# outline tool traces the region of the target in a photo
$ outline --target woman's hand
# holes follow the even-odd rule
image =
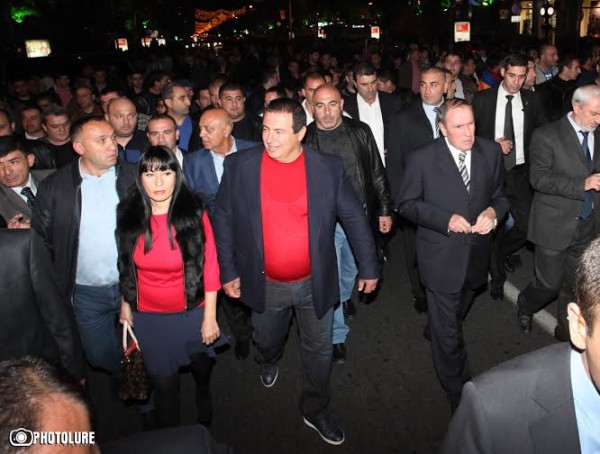
[[[123,298],[121,300],[121,305],[119,321],[123,325],[125,321],[126,322],[130,325],[129,326],[133,327],[133,320],[131,307],[129,303],[125,302]]]
[[[220,336],[220,330],[217,322],[215,318],[205,316],[201,327],[202,341],[204,344],[209,345],[215,342]]]

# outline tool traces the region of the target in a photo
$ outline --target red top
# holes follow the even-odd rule
[[[167,229],[167,214],[152,215],[151,221],[152,239],[152,247],[148,253],[144,254],[144,234],[140,235],[134,251],[133,258],[137,271],[138,299],[138,310],[144,312],[168,313],[185,311],[186,305],[182,255],[176,240],[175,242],[175,249],[171,249]],[[204,288],[205,292],[217,291],[221,288],[215,243],[212,228],[207,215],[205,211],[202,218],[205,237],[205,253],[203,273]],[[176,239],[175,230],[171,226],[172,236]]]
[[[261,208],[263,231],[265,270],[267,278],[274,281],[291,282],[303,279],[310,275],[307,193],[305,158],[303,153],[294,161],[290,163],[281,163],[270,158],[265,151],[262,158],[261,173]]]

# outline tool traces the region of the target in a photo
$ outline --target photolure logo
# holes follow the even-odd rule
[[[23,428],[18,428],[10,432],[9,437],[10,444],[15,447],[26,447],[34,445],[61,445],[66,446],[89,445],[95,445],[95,432],[41,432],[33,431]]]

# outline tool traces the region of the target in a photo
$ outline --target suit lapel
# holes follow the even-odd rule
[[[450,181],[454,181],[455,185],[459,187],[468,197],[468,193],[465,186],[459,171],[457,165],[443,136],[436,140],[437,142],[437,154],[439,158],[438,162],[441,172],[447,174]],[[473,168],[473,158],[471,161],[471,171]],[[472,176],[469,175],[471,179],[471,187],[473,187]]]
[[[529,101],[529,93],[522,90],[520,91],[523,108],[524,123],[523,126],[523,137],[524,143],[527,133],[530,129],[531,125],[531,117],[532,119],[531,110],[531,105]],[[524,147],[527,144],[523,143]]]
[[[241,171],[241,175],[245,182],[239,187],[247,188],[247,192],[244,194],[246,199],[247,214],[251,220],[254,236],[257,246],[262,258],[264,258],[261,201],[260,197],[261,173],[261,165],[263,153],[257,152],[252,158],[245,162]]]
[[[31,209],[23,199],[14,191],[10,188],[4,186],[0,186],[0,189],[7,201],[9,205],[13,208],[15,212],[19,212],[27,217],[31,217]]]
[[[565,144],[564,148],[568,154],[570,152],[576,155],[576,159],[588,169],[588,164],[584,155],[579,134],[575,131],[567,117],[566,116],[559,122],[559,127],[561,130],[560,136],[564,138]],[[596,139],[597,135],[595,134],[594,156],[593,161],[593,165],[597,162],[596,160],[598,157],[596,153],[598,149],[598,143]]]
[[[594,132],[594,147],[593,162],[592,169],[594,173],[600,171],[600,129],[596,128]]]
[[[325,212],[322,206],[324,198],[319,192],[320,183],[319,177],[322,173],[319,168],[320,164],[317,158],[316,152],[304,147],[306,174],[307,192],[309,235],[310,251],[317,251],[317,246],[321,228],[320,221],[322,217],[316,214]]]
[[[209,187],[213,189],[216,194],[219,184],[215,169],[211,152],[208,149],[202,158],[206,161],[205,164],[200,166],[205,178],[209,185]]]
[[[430,140],[434,139],[433,133],[433,129],[429,120],[426,114],[421,101],[419,101],[414,110],[416,115],[415,121],[419,124],[423,126],[423,130],[428,132],[428,136]]]
[[[555,363],[549,366],[550,370],[546,369],[540,373],[532,399],[538,404],[545,413],[541,417],[534,421],[529,426],[535,452],[539,454],[580,452],[580,446],[573,399],[570,372],[570,348],[565,348]]]

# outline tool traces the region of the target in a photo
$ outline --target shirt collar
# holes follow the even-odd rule
[[[600,416],[600,395],[585,369],[582,354],[573,349],[571,352],[570,362],[571,380],[573,393],[573,397],[577,404],[586,414]]]
[[[31,172],[30,171],[27,182],[24,184],[25,185],[12,187],[10,188],[18,194],[20,194],[22,189],[25,187],[29,187],[35,192],[37,189],[37,187],[32,176]]]
[[[500,83],[498,87],[498,97],[501,97],[506,100],[506,96],[508,95],[512,95],[512,94],[507,92],[503,87],[502,83]],[[520,91],[513,95],[514,97],[514,99],[519,99],[520,101]]]
[[[581,135],[580,137],[579,135],[580,131],[585,131],[584,128],[583,128],[576,123],[573,118],[573,111],[571,111],[567,114],[567,118],[577,134],[578,134],[578,138],[582,139]],[[589,131],[590,133],[594,133],[594,131]]]
[[[458,155],[461,153],[467,153],[467,154],[472,150],[470,150],[466,152],[463,151],[458,149],[452,145],[449,141],[447,137],[444,137],[444,139],[448,147],[453,154]]]
[[[99,176],[97,176],[85,173],[81,166],[81,158],[79,158],[78,161],[79,171],[81,176],[83,180],[90,179],[102,179],[111,177],[111,178],[115,176],[116,172],[115,166],[110,167],[106,172]]]

